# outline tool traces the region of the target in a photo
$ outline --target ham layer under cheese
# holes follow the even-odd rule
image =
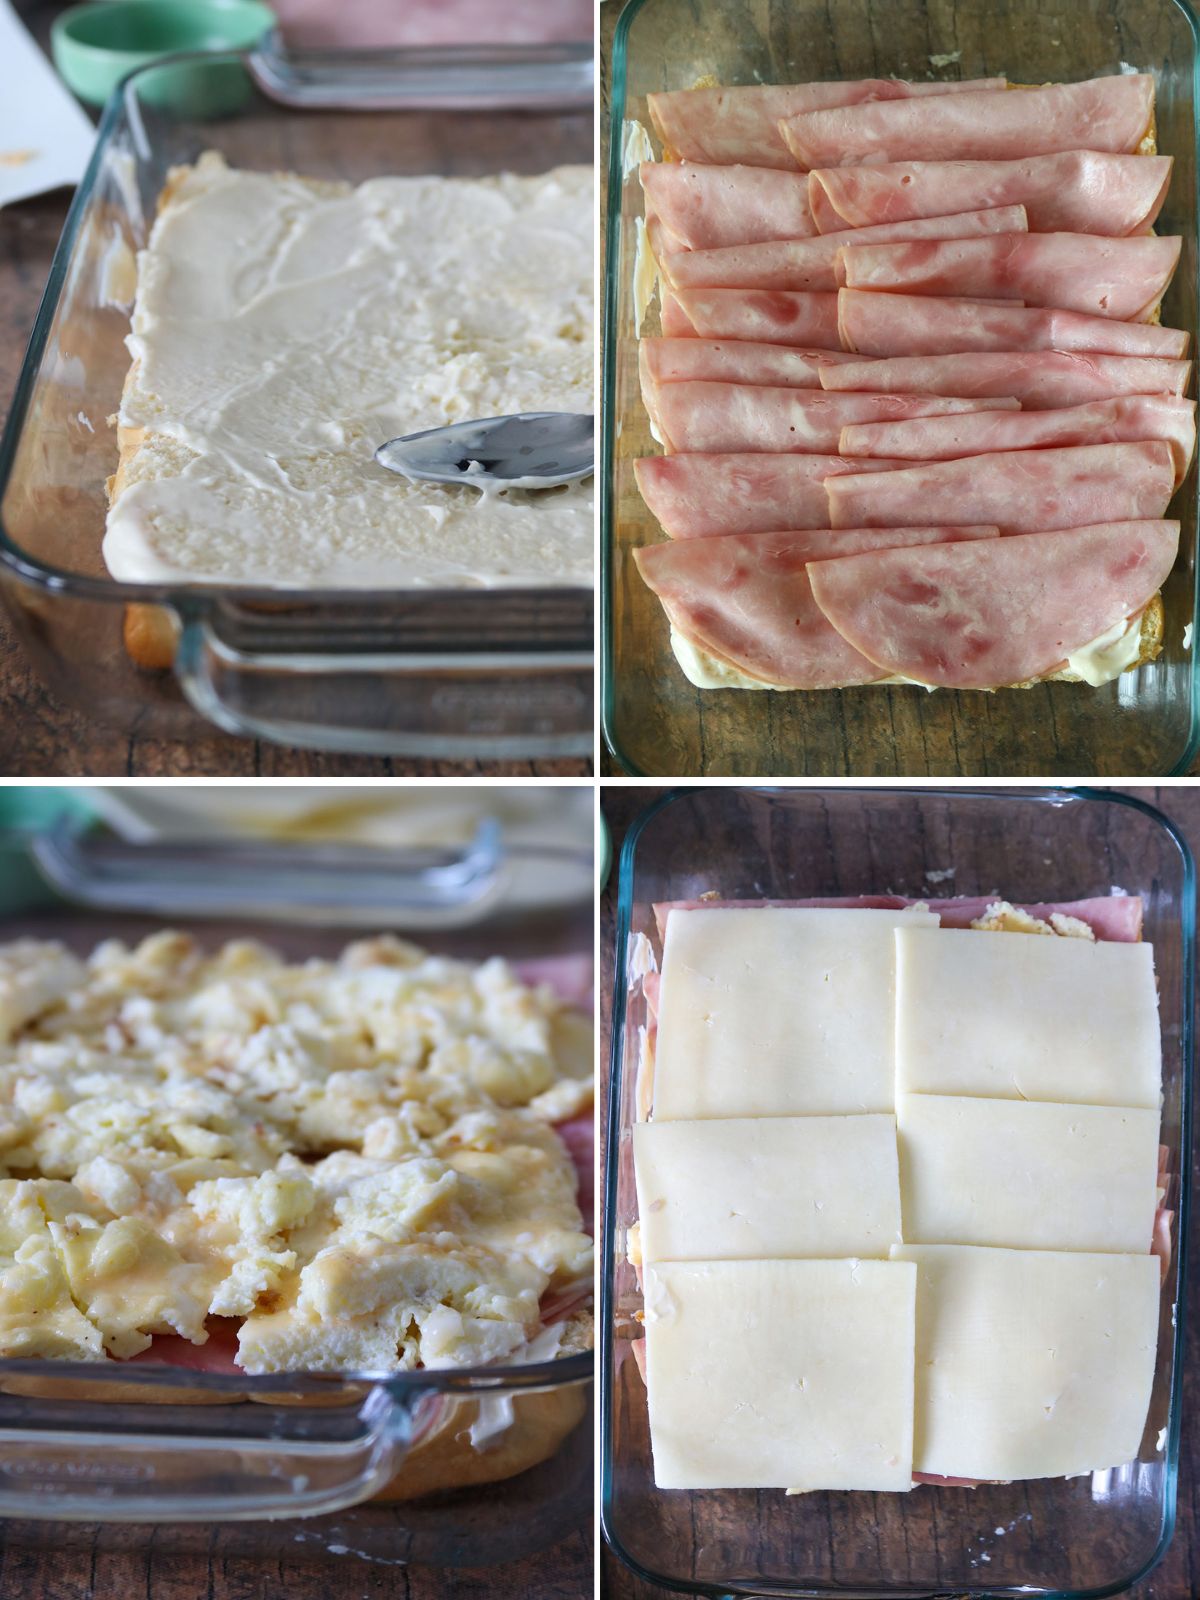
[[[1024,206],[1030,232],[1122,236],[1147,232],[1159,214],[1170,182],[1173,160],[1170,156],[1138,156],[1090,150],[1070,150],[1059,153],[1011,160],[911,161],[822,169],[808,175],[808,214],[822,234],[921,217],[932,217],[980,207]]]
[[[813,390],[820,389],[819,368],[858,359],[853,352],[808,350],[749,341],[690,338],[644,337],[639,344],[639,368],[644,397],[647,385],[683,381],[707,381],[765,385]]]
[[[1163,441],[991,453],[962,460],[941,461],[879,474],[837,476],[826,480],[832,527],[897,527],[958,519],[966,523],[997,524],[1006,535],[1081,527],[1096,523],[1121,524],[1164,516],[1175,485],[1174,451]],[[1127,612],[1114,611],[1088,638],[1097,636]],[[1038,547],[1022,545],[1018,549],[1034,562]],[[1029,591],[1037,610],[1042,606],[1036,582]]]
[[[846,350],[879,357],[955,354],[973,351],[1006,352],[1030,350],[1184,358],[1191,344],[1188,332],[1150,323],[1132,323],[1065,310],[1000,304],[988,307],[977,300],[843,289],[838,296],[839,337]]]
[[[880,101],[810,111],[786,118],[780,130],[797,166],[803,170],[852,166],[873,162],[1012,159],[1077,150],[1134,153],[1150,129],[1154,103],[1154,80],[1146,74],[1108,76],[1082,82],[1027,89],[979,91],[933,99]]]
[[[885,674],[832,627],[814,600],[806,564],[833,555],[847,555],[902,541],[909,547],[955,539],[995,539],[996,528],[918,528],[901,535],[864,530],[738,535],[657,545],[634,552],[640,572],[686,638],[740,671],[776,687],[814,689],[874,681]]]
[[[1108,630],[1115,619],[1138,615],[1166,579],[1178,551],[1179,523],[1157,520],[1085,526],[972,543],[876,551],[812,565],[808,570],[813,597],[840,636],[883,671],[939,687],[977,690],[1026,682],[1059,668],[1070,654]]]
[[[1191,374],[1191,363],[1160,358],[1038,351],[1030,352],[990,352],[886,358],[820,369],[821,387],[832,392],[865,391],[915,395],[952,395],[1015,398],[1023,409],[1039,410],[1066,407],[1125,394],[1183,394]]]
[[[698,454],[648,457],[633,463],[638,487],[647,506],[671,538],[682,539],[768,531],[780,527],[792,530],[821,529],[829,527],[829,499],[824,480],[837,474],[882,471],[905,463],[885,460],[861,461],[826,455],[781,455],[750,453]]]
[[[702,287],[835,292],[839,285],[836,267],[840,248],[875,243],[960,239],[1024,233],[1026,226],[1025,211],[1018,205],[949,216],[896,222],[812,238],[732,245],[716,249],[674,251],[659,258],[659,266],[674,290]]]
[[[1196,401],[1164,396],[1129,396],[1051,411],[985,412],[848,426],[841,434],[840,450],[843,457],[885,457],[919,461],[948,460],[1005,451],[1164,439],[1173,449],[1176,487],[1182,481],[1194,453],[1196,438]]]
[[[1067,232],[856,245],[842,248],[836,259],[841,287],[967,298],[1013,298],[1032,306],[1053,307],[1124,321],[1146,321],[1154,314],[1178,264],[1182,238],[1152,236],[1105,238]]]
[[[1003,88],[1004,78],[934,83],[911,83],[891,78],[788,85],[756,85],[689,89],[648,95],[650,118],[666,150],[674,159],[716,164],[744,163],[757,166],[791,169],[795,164],[778,129],[780,120],[798,113],[854,103],[898,98],[944,96],[977,89]]]
[[[779,291],[754,291],[711,289],[684,290],[677,293],[663,289],[661,293],[661,317],[663,333],[668,336],[687,336],[694,334],[707,338],[747,340],[821,349],[840,350],[837,326],[837,294],[830,292],[798,293]]]
[[[686,161],[643,163],[639,170],[648,215],[655,216],[674,241],[675,248],[701,250],[756,243],[774,239],[801,239],[817,233],[809,205],[809,179],[799,173],[745,165],[711,166]]]
[[[999,400],[922,394],[810,393],[790,388],[710,382],[677,382],[651,385],[648,404],[668,453],[745,452],[836,454],[842,428],[856,422],[987,409],[1005,404]]]

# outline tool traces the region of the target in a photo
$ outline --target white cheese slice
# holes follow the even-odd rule
[[[662,1264],[645,1268],[646,1366],[655,1479],[658,1488],[772,1488],[905,1491],[911,1487],[915,1270],[902,1262],[841,1261],[741,1261]]]
[[[905,1242],[1138,1254],[1149,1250],[1156,1208],[1159,1118],[1154,1110],[899,1094],[897,1112]]]
[[[894,930],[936,930],[939,919],[927,911],[770,908],[675,910],[668,917],[662,972],[655,1071],[654,1113],[659,1120],[721,1117],[890,1112],[894,1109]]]
[[[1159,1307],[1159,1263],[1151,1255],[1109,1255],[906,1245],[893,1248],[892,1257],[918,1266],[914,1467],[918,1472],[990,1480],[1068,1476],[1119,1466],[1137,1457],[1146,1420],[1154,1374]]]
[[[943,930],[931,941],[902,928],[897,931],[897,1088],[905,1091],[1059,1102],[1158,1108],[1161,1082],[1161,1051],[1151,945],[1069,939],[983,937],[973,930]]]
[[[830,1117],[717,1119],[650,1123],[634,1126],[633,1135],[643,1257],[649,1261],[713,1260],[802,1257],[886,1256],[890,1245],[900,1242],[900,1198],[894,1119],[888,1115]]]

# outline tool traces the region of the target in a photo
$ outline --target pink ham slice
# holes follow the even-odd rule
[[[1149,323],[1131,323],[1052,308],[1020,307],[1010,304],[985,305],[976,300],[843,289],[839,295],[839,335],[846,350],[873,356],[902,356],[956,354],[971,351],[1004,352],[1030,350],[1150,356],[1178,360],[1186,356],[1191,338],[1187,332]]]
[[[668,454],[739,452],[836,453],[841,430],[852,423],[987,409],[1005,404],[988,400],[926,395],[809,393],[788,388],[703,382],[678,382],[652,386],[647,403]]]
[[[820,367],[856,360],[855,354],[836,351],[805,351],[792,347],[748,341],[645,337],[639,343],[639,368],[644,393],[647,385],[683,381],[712,381],[818,390]]]
[[[843,457],[872,457],[880,455],[916,461],[947,460],[1005,451],[1153,440],[1166,440],[1174,454],[1176,488],[1182,481],[1194,451],[1196,436],[1195,401],[1163,396],[1129,396],[1058,410],[962,414],[957,416],[849,426],[842,431],[840,449]]]
[[[665,335],[744,340],[796,346],[804,348],[838,350],[840,346],[837,325],[837,294],[704,289],[662,293],[662,330]]]
[[[809,209],[807,177],[798,173],[744,165],[707,166],[690,162],[642,163],[640,175],[648,217],[652,212],[678,241],[677,248],[700,250],[777,239],[800,239],[817,232]]]
[[[1024,208],[1017,206],[884,225],[806,239],[735,245],[713,250],[689,250],[667,253],[658,260],[663,272],[675,290],[700,287],[833,291],[838,287],[836,265],[840,246],[928,239],[955,239],[989,235],[1005,235],[1026,231]]]
[[[901,675],[938,688],[983,689],[1024,683],[1060,668],[1068,655],[1123,620],[1140,612],[1166,579],[1177,554],[1180,525],[1176,522],[1138,520],[1031,533],[1012,538],[911,549],[877,551],[812,565],[809,570],[814,599],[841,636],[889,675]]]
[[[1160,358],[1040,352],[989,352],[863,360],[862,364],[847,363],[820,369],[822,387],[831,392],[871,391],[904,394],[943,394],[1016,397],[1023,409],[1039,410],[1071,406],[1128,394],[1182,395],[1190,377],[1191,363]]]
[[[1178,237],[1143,236],[1115,239],[1068,233],[1050,234],[1013,234],[982,238],[857,245],[841,250],[836,266],[845,288],[973,298],[1010,297],[1034,306],[1055,307],[1123,321],[1146,321],[1155,312],[1179,262],[1182,240]]]
[[[784,85],[715,87],[652,94],[647,97],[651,121],[666,150],[676,159],[718,165],[739,164],[795,170],[795,164],[779,132],[779,120],[798,113],[868,101],[923,96],[943,96],[972,90],[1003,88],[1003,77],[962,82],[908,83],[894,78]]]
[[[964,929],[984,915],[989,905],[1009,897],[999,891],[993,895],[944,899],[883,895],[792,900],[741,900],[712,898],[655,903],[652,908],[660,941],[665,937],[667,918],[672,910],[693,910],[710,908],[801,907],[839,907],[898,910],[921,903],[939,915],[943,927]],[[1108,897],[1094,897],[1072,902],[1032,903],[1012,902],[1016,907],[1045,922],[1056,914],[1076,918],[1091,927],[1098,940],[1109,942],[1139,942],[1142,936],[1143,904],[1140,897],[1114,894]]]
[[[691,642],[765,684],[787,689],[819,689],[866,683],[885,675],[831,627],[813,600],[805,565],[836,550],[870,550],[898,536],[870,530],[846,530],[841,536],[825,532],[766,533],[668,543],[636,549],[633,553],[642,577],[659,598],[675,628]],[[977,540],[995,538],[996,528],[926,528],[899,535],[912,545],[950,539]]]
[[[995,453],[924,465],[876,475],[832,477],[826,482],[833,528],[921,526],[955,517],[968,522],[998,524],[1005,535],[1163,517],[1174,489],[1175,468],[1172,448],[1162,441]]]
[[[1077,83],[1001,92],[977,91],[934,99],[881,101],[816,110],[787,118],[780,132],[802,171],[882,162],[1010,159],[1075,150],[1134,153],[1149,129],[1154,107],[1154,78],[1145,74],[1109,76]]]
[[[886,461],[850,461],[827,455],[804,456],[733,453],[648,457],[633,463],[638,486],[646,505],[671,537],[681,539],[767,531],[781,527],[794,531],[829,527],[829,500],[823,480],[841,473],[882,471],[901,463]]]
[[[1173,159],[1081,150],[1015,160],[911,161],[824,169],[809,174],[809,210],[820,232],[827,233],[913,218],[937,216],[976,207],[1025,206],[1030,233],[1073,232],[1120,237],[1149,231],[1161,209],[1170,181]]]

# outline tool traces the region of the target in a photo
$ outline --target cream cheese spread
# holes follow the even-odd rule
[[[527,987],[499,960],[468,966],[386,938],[351,945],[338,961],[290,965],[260,945],[238,941],[207,957],[181,934],[159,933],[133,949],[109,942],[82,963],[56,945],[28,941],[0,950],[0,987],[7,1038],[0,1046],[0,1356],[132,1357],[164,1333],[204,1345],[210,1317],[240,1318],[238,1362],[246,1371],[367,1370],[479,1364],[518,1353],[540,1335],[542,1297],[572,1295],[591,1281],[591,1246],[577,1206],[575,1168],[552,1124],[590,1106],[591,1023],[548,993]]]
[[[379,587],[591,585],[593,574],[592,481],[554,489],[481,495],[475,487],[409,483],[373,461],[375,448],[396,436],[471,419],[535,410],[590,411],[593,403],[593,177],[590,167],[564,167],[535,177],[385,177],[352,187],[229,168],[211,152],[175,178],[138,264],[138,290],[128,345],[134,362],[121,404],[122,466],[108,518],[103,554],[113,576],[130,581],[196,580],[294,587]]]

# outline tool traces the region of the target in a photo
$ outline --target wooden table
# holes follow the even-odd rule
[[[277,777],[540,776],[587,777],[592,764],[585,760],[489,763],[425,761],[346,756],[292,749],[216,732],[183,741],[152,740],[99,725],[84,712],[61,703],[44,687],[4,614],[0,612],[0,775],[138,777],[201,776]],[[0,209],[0,422],[2,426],[70,198],[65,190]],[[27,0],[17,6],[24,21],[45,46],[52,18],[62,5]]]
[[[1188,1305],[1184,1423],[1176,1533],[1165,1558],[1146,1581],[1126,1593],[1140,1600],[1192,1600],[1200,1591],[1200,1429],[1196,1424],[1195,1385],[1200,1371],[1200,1280],[1197,1276],[1197,1249],[1193,1238]],[[603,788],[601,807],[611,833],[613,869],[601,900],[600,923],[601,1062],[606,1079],[610,1035],[619,854],[627,828],[645,806],[664,792],[662,787],[626,786]],[[1194,852],[1200,851],[1200,790],[1190,786],[1131,788],[1125,790],[1158,807],[1182,829]],[[666,1591],[638,1579],[605,1548],[601,1556],[602,1581],[607,1600],[663,1600]],[[1193,1181],[1200,1180],[1200,1157],[1194,1156]],[[601,1090],[600,1105],[606,1105],[606,1094]]]

